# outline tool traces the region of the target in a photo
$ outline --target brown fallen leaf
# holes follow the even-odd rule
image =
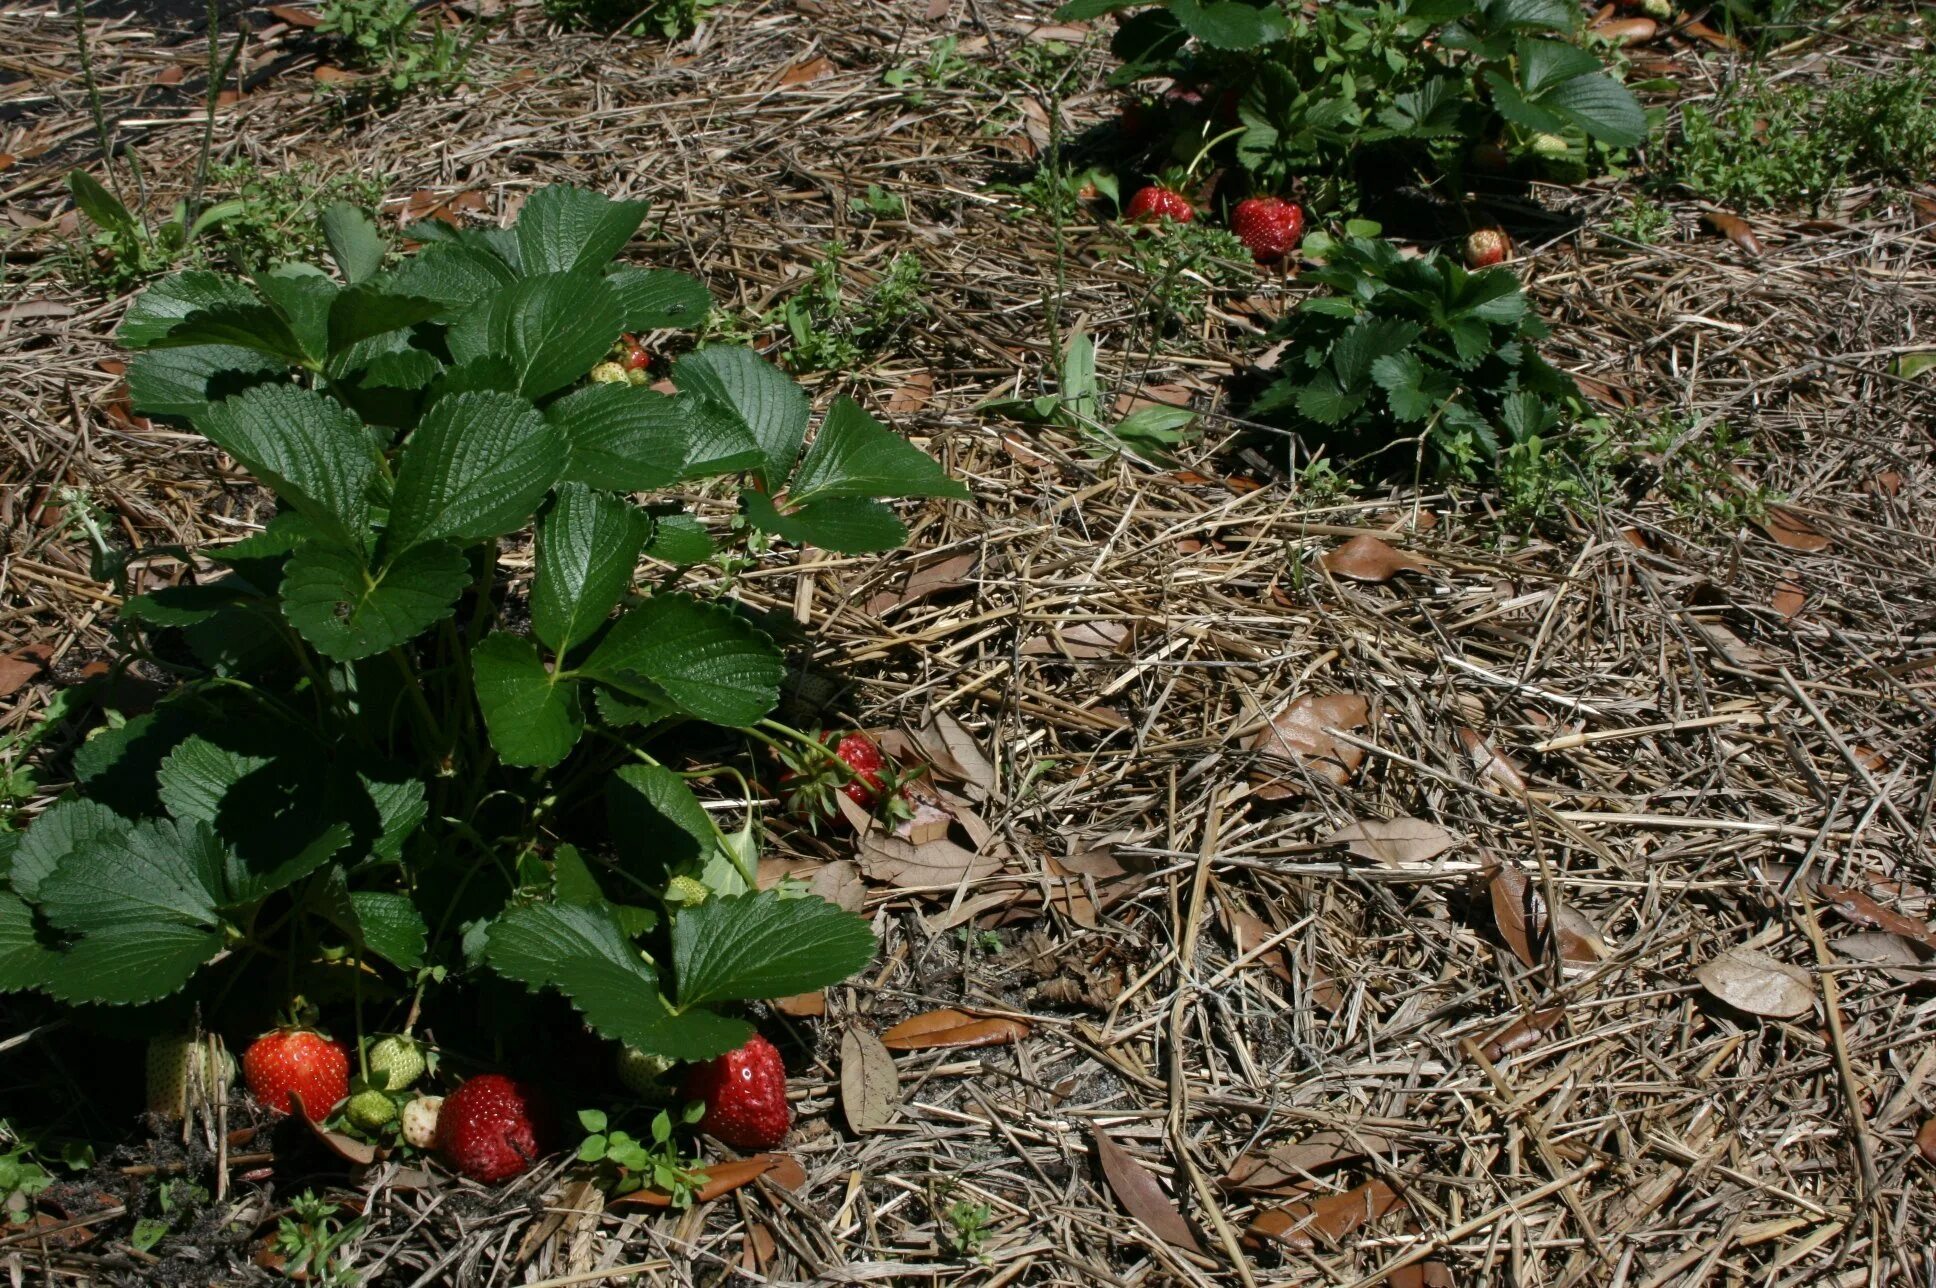
[[[1691,20],[1681,25],[1680,30],[1686,34],[1709,44],[1717,48],[1733,52],[1741,52],[1742,46],[1736,39],[1699,20]]]
[[[1743,219],[1731,213],[1711,210],[1702,213],[1701,221],[1716,232],[1733,242],[1751,257],[1759,257],[1764,253],[1764,249],[1750,225]]]
[[[828,1008],[825,989],[773,999],[771,1003],[780,1013],[797,1018],[807,1018],[823,1016]]]
[[[976,737],[945,712],[931,712],[914,734],[934,770],[943,777],[959,781],[991,798],[999,791],[1000,781],[994,766],[983,753]]]
[[[1803,552],[1814,552],[1830,548],[1832,541],[1820,532],[1807,518],[1785,507],[1768,506],[1765,518],[1758,523],[1771,540],[1785,548]]]
[[[966,585],[976,566],[978,556],[972,552],[960,554],[913,568],[896,584],[869,597],[863,604],[863,611],[872,616],[878,616],[892,609],[911,605],[936,594],[961,588]]]
[[[906,1019],[881,1034],[880,1039],[886,1049],[902,1051],[953,1048],[970,1048],[1013,1043],[1027,1037],[1032,1030],[1026,1022],[1006,1017],[982,1017],[954,1008],[943,1008]]]
[[[1537,1044],[1564,1018],[1565,1010],[1562,1006],[1533,1012],[1515,1020],[1488,1039],[1481,1049],[1487,1060],[1496,1061]]]
[[[1899,471],[1887,470],[1877,474],[1874,480],[1877,490],[1885,496],[1893,498],[1899,494],[1905,478]]]
[[[1261,918],[1223,899],[1218,902],[1218,913],[1239,957],[1247,956],[1259,946],[1275,937],[1279,932]],[[1281,943],[1256,958],[1254,964],[1260,964],[1287,984],[1295,982],[1286,947]]]
[[[1746,947],[1734,947],[1713,958],[1695,972],[1695,979],[1713,996],[1739,1010],[1761,1016],[1777,1018],[1794,1018],[1812,1010],[1818,996],[1810,973]]]
[[[1495,786],[1514,794],[1525,794],[1529,787],[1522,768],[1515,760],[1493,748],[1476,730],[1461,726],[1456,734],[1481,780],[1490,780]]]
[[[1456,1282],[1449,1268],[1442,1261],[1426,1260],[1396,1269],[1385,1279],[1385,1288],[1455,1288]]]
[[[1091,28],[1085,23],[1077,22],[1066,24],[1050,24],[1035,27],[1026,33],[1026,40],[1038,43],[1057,42],[1079,44],[1086,38]]]
[[[1548,933],[1556,934],[1562,962],[1588,964],[1603,960],[1609,953],[1595,923],[1564,903],[1550,928],[1544,892],[1518,865],[1507,862],[1495,865],[1481,874],[1488,883],[1496,925],[1509,948],[1528,968],[1537,966],[1544,955]]]
[[[778,83],[782,86],[794,86],[813,82],[836,74],[837,69],[830,59],[822,56],[794,64],[781,75]]]
[[[322,24],[323,15],[316,10],[290,5],[269,5],[267,11],[276,18],[295,27],[312,30]]]
[[[1091,1132],[1101,1170],[1110,1188],[1127,1212],[1165,1242],[1195,1252],[1201,1252],[1202,1248],[1190,1226],[1154,1176],[1144,1166],[1097,1127]]]
[[[856,857],[866,877],[904,889],[942,891],[991,877],[1003,867],[1004,861],[1000,854],[974,852],[944,836],[915,843],[875,829],[861,835]],[[836,799],[845,803],[844,795]]]
[[[866,893],[859,866],[849,859],[824,862],[763,857],[759,862],[757,874],[759,889],[769,889],[790,878],[803,881],[808,891],[850,912],[860,912]]]
[[[891,1054],[880,1038],[869,1030],[856,1026],[848,1029],[842,1036],[840,1060],[840,1081],[843,1112],[851,1131],[858,1135],[881,1129],[890,1123],[898,1107],[900,1095],[898,1073]]]
[[[1387,1156],[1417,1148],[1402,1138],[1371,1129],[1359,1128],[1349,1132],[1327,1129],[1314,1132],[1300,1141],[1275,1146],[1262,1155],[1247,1154],[1240,1156],[1220,1183],[1227,1188],[1257,1191],[1272,1191],[1291,1186],[1307,1184],[1306,1175],[1372,1155]]]
[[[1322,844],[1344,846],[1354,855],[1390,866],[1400,866],[1429,862],[1457,844],[1459,839],[1435,824],[1411,817],[1400,817],[1387,820],[1362,820],[1340,827],[1324,838]]]
[[[765,1223],[755,1221],[748,1226],[745,1239],[737,1263],[741,1269],[758,1278],[764,1278],[768,1267],[772,1265],[778,1253],[778,1245],[776,1237]]]
[[[1806,602],[1806,594],[1796,580],[1786,580],[1778,583],[1771,599],[1771,608],[1784,618],[1791,620],[1800,613]]]
[[[0,698],[9,697],[43,672],[52,656],[52,646],[45,643],[37,643],[16,650],[10,654],[0,657]]]
[[[1932,1163],[1936,1163],[1936,1116],[1924,1121],[1916,1137],[1917,1148],[1925,1159]]]
[[[1377,537],[1359,534],[1326,554],[1319,559],[1320,566],[1337,576],[1366,583],[1382,583],[1402,572],[1422,572],[1433,565],[1431,560],[1415,554],[1398,550]]]
[[[1037,634],[1025,641],[1019,651],[1024,656],[1059,656],[1075,659],[1092,659],[1109,657],[1121,652],[1130,641],[1132,632],[1128,624],[1117,621],[1079,621],[1066,625],[1051,623],[1047,634]]]
[[[1926,953],[1918,949],[1916,941],[1884,931],[1865,931],[1846,935],[1832,942],[1832,948],[1849,959],[1880,967],[1892,980],[1909,985],[1936,984],[1936,964],[1929,963]]]
[[[1659,27],[1653,19],[1641,17],[1622,19],[1612,19],[1593,24],[1591,30],[1596,35],[1624,46],[1631,46],[1649,42],[1658,35]]]
[[[932,373],[925,371],[912,372],[899,386],[889,392],[886,398],[885,409],[891,416],[907,416],[916,414],[925,408],[932,399],[934,383]]]
[[[306,1124],[314,1137],[330,1152],[344,1161],[356,1166],[368,1166],[382,1156],[377,1146],[340,1132],[328,1130],[319,1122],[310,1120],[299,1092],[291,1091],[290,1096],[292,1115]]]
[[[1827,903],[1830,909],[1856,926],[1903,935],[1936,950],[1936,931],[1926,923],[1887,907],[1866,893],[1848,887],[1822,882],[1815,885],[1815,890]]]
[[[956,820],[956,813],[936,787],[922,778],[908,780],[902,787],[902,798],[908,810],[908,816],[893,821],[892,836],[917,845],[945,839]]]
[[[1335,738],[1330,730],[1349,731],[1366,725],[1370,709],[1364,698],[1352,694],[1306,695],[1299,697],[1273,716],[1253,738],[1249,747],[1264,760],[1290,764],[1296,772],[1289,774],[1274,772],[1267,763],[1250,771],[1258,797],[1273,801],[1305,793],[1307,776],[1342,786],[1354,776],[1366,757],[1363,749]]]
[[[694,1192],[694,1198],[703,1202],[721,1197],[747,1185],[779,1168],[783,1162],[792,1162],[797,1169],[798,1163],[787,1155],[766,1153],[742,1159],[706,1164],[701,1168],[708,1181]],[[606,1206],[641,1205],[668,1209],[672,1204],[672,1194],[662,1190],[647,1187],[609,1199]]]
[[[1373,1180],[1348,1191],[1318,1199],[1260,1212],[1253,1220],[1243,1240],[1254,1248],[1267,1240],[1302,1250],[1313,1250],[1320,1240],[1327,1246],[1334,1246],[1366,1223],[1377,1220],[1403,1202],[1386,1182]]]

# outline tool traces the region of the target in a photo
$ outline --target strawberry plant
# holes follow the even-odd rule
[[[1582,8],[1572,0],[1374,0],[1296,7],[1232,0],[1173,0],[1148,8],[1141,0],[1071,0],[1056,12],[1065,21],[1136,9],[1115,32],[1112,49],[1123,64],[1113,79],[1123,85],[1162,76],[1174,82],[1153,130],[1139,104],[1133,129],[1179,160],[1211,147],[1243,170],[1259,193],[1283,192],[1300,183],[1305,201],[1323,214],[1357,205],[1361,183],[1375,177],[1381,185],[1465,170],[1469,153],[1501,147],[1544,166],[1578,166],[1600,150],[1634,149],[1648,133],[1646,115],[1601,54],[1584,45]]]
[[[1429,472],[1441,477],[1472,478],[1491,473],[1511,446],[1545,440],[1577,418],[1583,406],[1571,378],[1544,362],[1534,346],[1548,331],[1533,313],[1516,277],[1504,267],[1471,272],[1447,255],[1406,258],[1397,247],[1361,224],[1342,240],[1315,233],[1306,242],[1306,252],[1323,263],[1305,276],[1330,292],[1307,298],[1275,328],[1274,337],[1288,341],[1274,381],[1251,409],[1254,415],[1288,425],[1308,438],[1334,445],[1348,455],[1383,457],[1390,466],[1429,462]]]
[[[937,463],[842,397],[811,436],[806,393],[747,348],[706,344],[670,363],[671,392],[586,379],[623,336],[696,327],[709,310],[705,286],[685,275],[612,263],[646,208],[563,186],[533,192],[513,228],[465,231],[432,222],[408,230],[422,249],[400,261],[360,213],[339,205],[324,220],[335,272],[297,263],[244,279],[195,270],[164,280],[132,303],[120,327],[134,407],[197,430],[275,495],[275,514],[260,531],[209,549],[141,552],[183,567],[180,584],[134,595],[125,552],[99,546],[96,571],[125,595],[116,628],[129,665],[170,682],[150,711],[107,714],[62,768],[72,787],[25,831],[0,833],[0,991],[36,992],[83,1020],[151,1034],[203,1022],[249,1040],[288,1016],[317,1012],[348,1049],[354,1088],[392,1089],[393,1065],[415,1077],[422,1064],[392,1038],[365,1046],[367,1003],[441,1020],[444,1044],[520,1043],[542,997],[561,996],[596,1033],[664,1060],[705,1061],[743,1046],[754,1032],[734,1004],[826,986],[863,967],[875,948],[867,922],[818,898],[755,888],[753,824],[728,837],[677,766],[698,752],[730,779],[747,740],[818,746],[769,719],[787,671],[783,656],[751,607],[680,583],[714,547],[674,490],[726,482],[746,533],[851,553],[888,550],[907,535],[885,498],[966,496]],[[530,553],[519,576],[498,561],[507,541]],[[462,1133],[453,1096],[441,1134]],[[337,1067],[322,1095],[343,1095]]]

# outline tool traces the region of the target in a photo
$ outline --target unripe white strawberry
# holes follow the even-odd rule
[[[664,1098],[667,1088],[658,1080],[677,1063],[669,1058],[648,1053],[628,1045],[620,1048],[616,1060],[617,1075],[622,1084],[635,1094],[643,1097]]]
[[[1502,262],[1509,257],[1511,249],[1509,239],[1503,230],[1496,228],[1479,228],[1468,234],[1464,248],[1466,262],[1469,268],[1476,270],[1492,267]]]
[[[595,383],[629,383],[628,373],[622,365],[616,362],[608,361],[597,364],[590,373],[590,377]]]
[[[401,1112],[401,1134],[407,1143],[418,1149],[431,1149],[436,1142],[438,1121],[444,1098],[440,1096],[419,1096],[403,1104]]]
[[[1548,158],[1563,158],[1570,155],[1570,146],[1563,136],[1547,133],[1540,133],[1533,138],[1530,145],[1535,155]]]

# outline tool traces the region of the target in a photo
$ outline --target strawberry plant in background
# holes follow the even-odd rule
[[[67,767],[73,788],[24,832],[0,833],[0,991],[37,992],[80,1019],[138,1033],[178,1032],[194,1021],[246,1038],[299,1011],[320,1014],[348,1050],[348,1085],[323,1039],[284,1037],[257,1052],[264,1069],[314,1047],[332,1067],[277,1075],[328,1097],[398,1092],[424,1068],[413,1046],[364,1042],[377,1021],[439,1023],[443,1045],[484,1052],[530,1020],[506,998],[556,994],[596,1032],[669,1066],[738,1050],[753,1033],[737,1004],[829,985],[863,967],[875,949],[866,921],[792,888],[755,890],[754,820],[728,836],[676,766],[701,750],[728,780],[746,728],[803,756],[832,750],[769,721],[787,668],[756,615],[734,602],[679,588],[679,570],[714,553],[705,529],[666,496],[704,480],[738,478],[742,532],[851,553],[891,549],[907,532],[883,498],[965,496],[939,465],[843,397],[807,443],[812,411],[801,388],[745,347],[702,345],[670,364],[671,392],[586,378],[623,336],[695,327],[709,311],[704,285],[680,274],[612,263],[644,217],[644,205],[557,186],[533,193],[510,229],[411,228],[422,249],[393,266],[375,226],[350,206],[331,207],[324,222],[336,272],[290,263],[246,279],[193,270],[165,280],[134,301],[121,325],[131,402],[142,412],[194,427],[275,493],[278,512],[263,530],[215,548],[140,552],[191,569],[179,584],[134,594],[127,552],[100,548],[96,573],[122,589],[121,660],[170,685],[150,711],[106,714]],[[532,531],[528,594],[498,562],[500,541]],[[402,1129],[427,1139],[435,1104],[403,1102]],[[634,592],[642,555],[660,566],[649,590]],[[362,1121],[394,1121],[370,1100]]]
[[[1440,478],[1469,479],[1492,475],[1515,454],[1539,456],[1555,433],[1575,423],[1583,407],[1573,380],[1544,361],[1534,347],[1548,332],[1532,311],[1516,277],[1504,267],[1470,272],[1452,258],[1435,253],[1410,259],[1368,225],[1354,225],[1343,239],[1314,233],[1306,242],[1307,254],[1323,262],[1304,276],[1330,292],[1307,298],[1273,330],[1273,338],[1288,342],[1278,362],[1278,376],[1253,406],[1252,415],[1282,424],[1348,458],[1369,457],[1390,473],[1423,471]]]
[[[1243,171],[1258,194],[1278,194],[1300,184],[1305,203],[1324,215],[1356,208],[1364,188],[1511,164],[1515,156],[1546,170],[1583,172],[1590,163],[1643,143],[1647,117],[1603,55],[1583,43],[1583,11],[1573,0],[1383,0],[1293,8],[1241,0],[1171,0],[1150,8],[1135,0],[1072,0],[1057,11],[1063,20],[1087,19],[1133,9],[1115,32],[1111,48],[1123,64],[1113,79],[1122,86],[1163,77],[1172,87],[1156,105],[1135,101],[1132,132],[1148,139],[1153,153],[1181,160],[1208,148]]]

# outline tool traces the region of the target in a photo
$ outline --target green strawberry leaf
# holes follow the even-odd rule
[[[474,391],[442,398],[431,407],[401,452],[386,537],[391,551],[402,551],[446,537],[466,541],[496,536],[524,525],[561,470],[564,451],[558,434],[529,402],[512,394]]]
[[[865,967],[878,947],[868,921],[818,897],[786,898],[771,890],[753,894],[714,898],[680,909],[671,920],[671,939],[677,994],[682,1008],[718,1002],[751,1000],[790,995],[840,982]]]
[[[443,306],[442,318],[449,320],[486,301],[517,280],[516,272],[499,256],[480,246],[452,242],[428,245],[395,270],[375,280],[397,294],[434,300]]]
[[[374,275],[382,268],[388,247],[375,225],[363,211],[346,202],[336,202],[324,209],[319,220],[322,233],[333,260],[347,282],[356,284]]]
[[[596,383],[560,398],[546,409],[545,418],[559,433],[570,452],[563,479],[619,493],[661,489],[681,479],[686,456],[690,418],[679,400],[625,383]]]
[[[432,319],[442,311],[442,305],[435,300],[398,294],[366,285],[348,288],[334,295],[329,306],[327,322],[327,352],[333,356],[349,356],[351,350],[363,343]],[[343,363],[332,362],[332,374],[344,374],[355,369]]]
[[[661,766],[632,764],[618,769],[607,783],[605,793],[609,831],[627,870],[647,883],[660,884],[671,873],[715,846],[715,830],[702,804],[678,774]]]
[[[649,515],[631,504],[574,482],[559,487],[553,504],[537,525],[535,570],[530,601],[534,634],[556,653],[564,653],[594,634],[630,587],[640,551],[653,526]]]
[[[708,415],[719,418],[714,428],[719,439],[728,437],[722,430],[738,431],[730,443],[736,454],[749,440],[761,453],[760,475],[770,493],[780,489],[798,456],[811,413],[806,395],[792,380],[747,348],[716,345],[701,348],[678,359],[671,378],[681,393],[710,404]],[[685,472],[695,478],[712,462],[729,456],[727,452],[696,435]]]
[[[192,418],[214,401],[232,396],[287,370],[285,361],[229,344],[151,350],[134,355],[127,373],[130,404],[135,411],[148,416]]]
[[[759,529],[801,546],[811,545],[835,552],[857,554],[896,549],[907,540],[907,530],[892,511],[877,501],[857,498],[838,498],[814,501],[790,513],[781,513],[767,495],[749,488],[741,491],[742,510],[749,522]]]
[[[782,659],[767,637],[726,606],[701,602],[683,594],[661,594],[630,610],[618,620],[581,668],[584,674],[623,690],[634,691],[637,681],[645,681],[644,697],[664,697],[683,713],[711,723],[736,727],[751,725],[774,708],[784,670]]]
[[[471,650],[475,690],[492,744],[505,764],[549,767],[564,759],[582,734],[584,721],[576,682],[546,668],[534,640],[499,631],[483,639]]]
[[[357,417],[329,396],[291,384],[264,384],[200,409],[193,417],[196,428],[270,486],[297,511],[342,545],[360,548],[368,541],[368,494],[379,465],[375,442]]]
[[[709,535],[697,518],[685,512],[654,514],[652,535],[642,552],[643,556],[677,566],[688,566],[704,562],[713,556],[715,548]]]
[[[1236,0],[1214,0],[1206,5],[1194,0],[1169,0],[1168,9],[1184,29],[1205,45],[1217,49],[1246,50],[1281,39],[1289,32],[1289,22],[1282,10],[1273,5],[1256,6]]]
[[[620,299],[624,330],[636,333],[669,328],[696,329],[705,319],[711,307],[710,295],[704,283],[688,275],[668,270],[645,270],[629,267],[616,267],[607,272],[607,279]]]
[[[182,923],[159,922],[118,926],[87,935],[50,960],[44,989],[57,999],[70,1004],[134,1005],[158,1000],[179,991],[199,968],[223,950],[221,931]]]
[[[844,396],[835,401],[787,489],[790,500],[800,506],[816,500],[927,496],[965,498],[971,494],[964,484],[947,476],[939,463],[869,416],[853,399]]]
[[[124,831],[130,825],[127,819],[101,803],[78,797],[68,797],[48,808],[21,837],[12,855],[10,879],[13,889],[28,900],[38,900],[41,883],[54,872],[62,858],[89,841]],[[99,740],[98,736],[81,749],[87,751]]]
[[[40,987],[46,979],[56,958],[54,953],[40,941],[31,910],[17,895],[0,890],[0,992],[16,992]]]
[[[233,316],[249,309],[262,309],[262,302],[246,283],[234,277],[205,270],[191,270],[167,277],[145,290],[130,305],[115,335],[128,348],[143,349],[168,342],[175,332],[193,319],[221,315]],[[252,336],[250,342],[225,341],[249,349],[260,349]]]
[[[580,269],[602,269],[629,241],[649,211],[648,202],[614,201],[598,193],[556,183],[531,194],[519,212],[515,229],[521,269],[527,276]]]
[[[422,966],[429,932],[420,912],[408,896],[390,891],[350,891],[341,867],[334,867],[316,888],[315,905],[320,913],[350,937],[351,942],[407,971]]]
[[[507,360],[518,382],[518,391],[531,400],[539,399],[576,381],[602,359],[623,328],[618,296],[603,277],[589,269],[570,272],[552,272],[520,279],[464,314],[446,335],[453,359],[459,367],[474,360],[497,357]]]
[[[327,542],[313,541],[302,545],[287,563],[281,593],[285,618],[318,650],[335,661],[352,661],[400,644],[451,613],[472,572],[462,550],[445,542],[421,545],[391,559],[379,569],[371,569],[359,552]]]
[[[513,909],[499,916],[489,927],[486,960],[496,971],[533,989],[556,987],[600,1033],[649,1053],[691,1061],[707,1060],[742,1045],[753,1031],[749,1023],[703,1010],[674,1011],[662,995],[658,974],[626,936],[614,912],[604,907],[554,903]]]
[[[311,365],[319,363],[328,354],[329,311],[342,288],[314,266],[299,263],[280,265],[259,276],[254,285],[287,323],[299,346],[301,357]]]
[[[198,734],[183,741],[163,760],[156,780],[163,804],[176,819],[203,821],[226,846],[223,906],[250,903],[283,888],[316,869],[350,842],[353,829],[339,818],[324,777],[314,771],[325,758],[316,745],[299,743],[287,756],[265,746],[244,750]],[[223,742],[263,742],[251,726],[243,726],[222,732]]]

